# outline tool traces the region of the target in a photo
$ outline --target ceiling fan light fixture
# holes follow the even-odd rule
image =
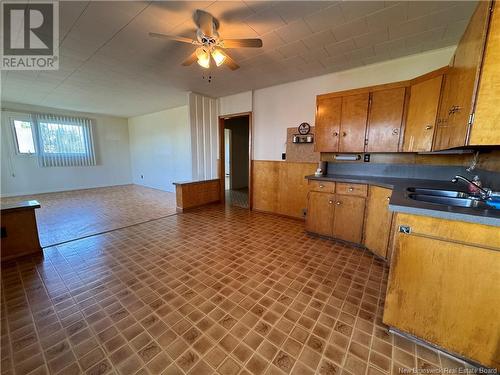
[[[207,51],[203,48],[199,48],[196,50],[197,62],[201,67],[208,69],[210,66],[210,55],[208,51]]]
[[[223,52],[218,49],[214,49],[211,54],[215,62],[217,67],[221,66],[224,62],[226,60],[226,56]]]

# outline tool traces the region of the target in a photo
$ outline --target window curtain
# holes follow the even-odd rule
[[[93,125],[91,119],[55,115],[49,114],[34,114],[33,117],[35,125],[39,160],[40,165],[44,167],[60,167],[91,166],[96,165],[96,160],[93,137]]]

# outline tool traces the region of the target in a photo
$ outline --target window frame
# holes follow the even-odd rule
[[[8,116],[16,155],[23,157],[36,157],[39,152],[37,141],[36,127],[32,117],[30,114],[16,113],[9,113]],[[34,153],[28,153],[20,152],[19,142],[17,134],[15,127],[15,120],[25,122],[29,122],[31,125],[31,133],[33,141],[34,149]]]

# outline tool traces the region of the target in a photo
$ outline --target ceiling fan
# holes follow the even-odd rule
[[[191,44],[198,47],[181,65],[188,66],[197,61],[200,66],[208,69],[212,59],[218,67],[224,63],[232,70],[236,70],[240,66],[223,50],[231,48],[259,48],[263,46],[262,40],[257,38],[251,39],[221,39],[218,32],[219,26],[219,21],[208,12],[199,9],[194,12],[193,19],[197,27],[196,34],[197,40],[184,37],[151,32],[148,34],[152,37],[161,38]]]

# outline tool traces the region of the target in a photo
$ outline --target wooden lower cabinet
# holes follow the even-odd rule
[[[498,228],[481,225],[405,214],[397,216],[397,225],[403,225],[412,229],[409,234],[397,232],[395,238],[394,251],[389,278],[383,319],[384,323],[459,355],[489,367],[500,369],[500,240]]]
[[[326,193],[311,191],[308,196],[308,203],[305,227],[307,231],[327,236],[333,236],[334,200],[334,195]]]
[[[335,197],[335,206],[333,224],[333,237],[350,242],[357,243],[361,243],[363,228],[363,222],[365,207],[365,198],[355,196],[341,195],[336,194]]]
[[[306,220],[306,231],[355,243],[361,243],[365,205],[365,198],[362,197],[311,191],[308,196],[308,202]]]
[[[366,208],[363,243],[369,250],[383,258],[387,258],[387,252],[389,244],[393,214],[388,207],[390,198],[393,190],[370,185]]]

